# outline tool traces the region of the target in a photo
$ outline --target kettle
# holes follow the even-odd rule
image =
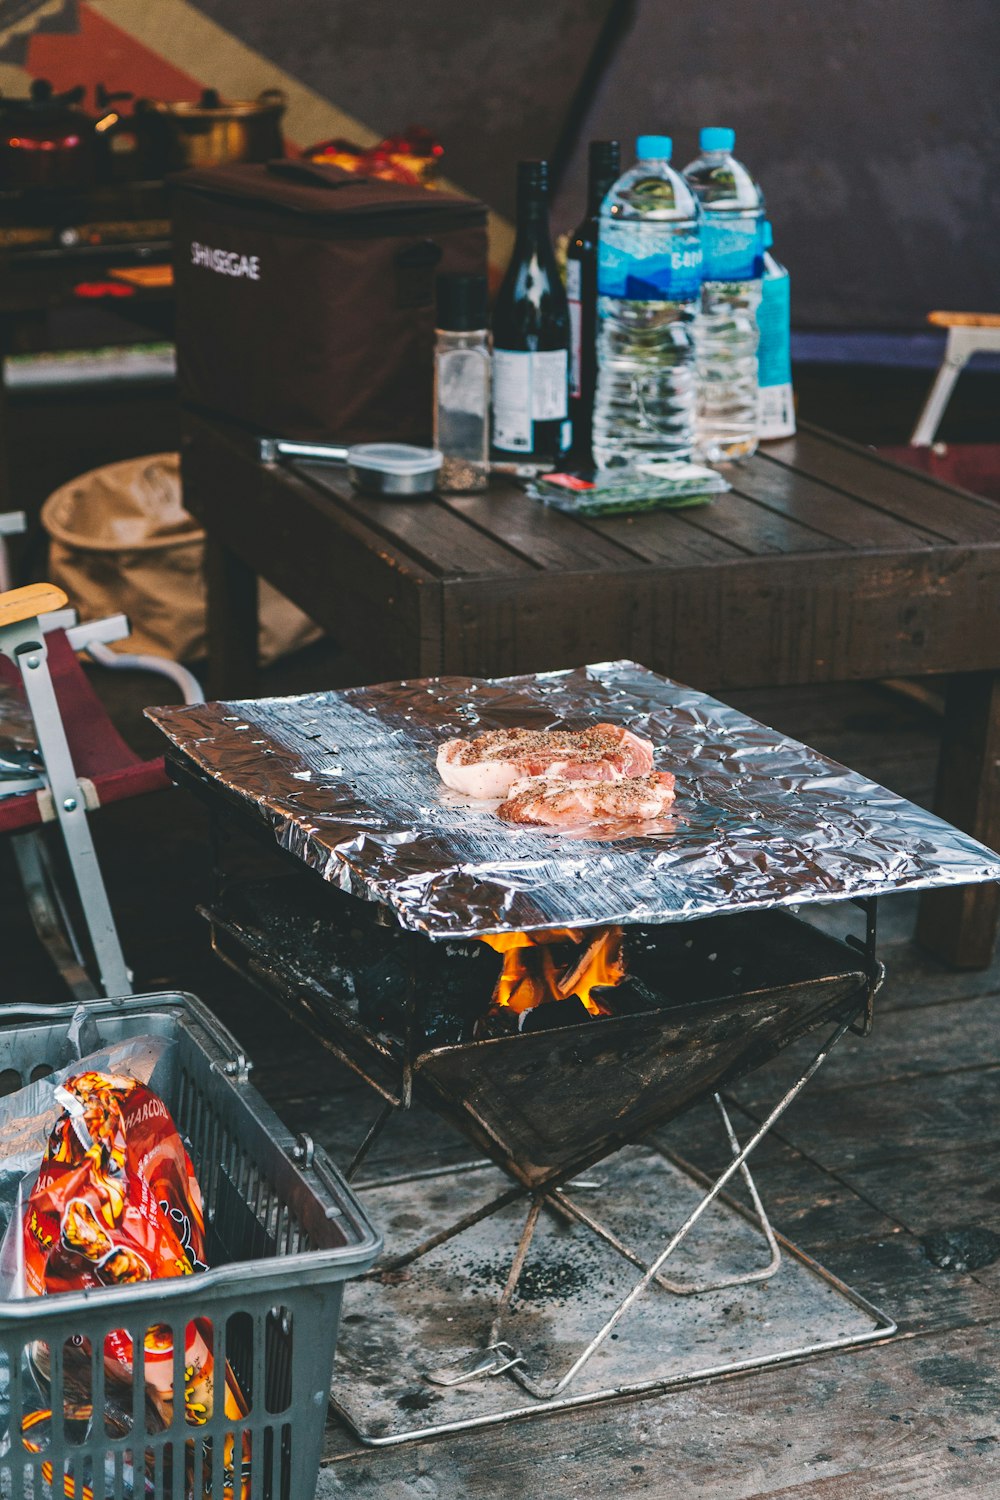
[[[0,190],[68,189],[85,190],[93,184],[95,173],[94,135],[96,122],[80,105],[85,93],[83,85],[56,95],[49,80],[39,78],[32,81],[28,98],[0,98]]]

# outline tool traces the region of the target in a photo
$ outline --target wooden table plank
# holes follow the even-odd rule
[[[486,590],[472,581],[455,580],[445,584],[442,621],[444,658],[450,671],[486,676],[576,666],[582,661],[631,656],[650,667],[709,690],[856,680],[948,671],[957,660],[979,669],[996,659],[997,643],[986,633],[970,633],[969,617],[955,599],[973,600],[990,587],[988,565],[977,550],[920,549],[912,554],[818,553],[732,561],[724,566],[673,568],[666,564],[629,574],[563,575],[556,591],[547,576],[510,578],[502,590]]]
[[[839,550],[839,543],[810,525],[806,525],[756,501],[735,489],[714,497],[708,505],[687,511],[685,518],[690,524],[740,545],[750,556],[765,556],[769,554],[797,554]]]
[[[297,461],[288,467],[321,492],[331,496],[377,534],[404,551],[430,573],[440,578],[533,575],[539,566],[509,546],[491,538],[435,495],[402,501],[363,496],[354,491],[347,478],[326,464]]]
[[[1000,508],[993,502],[954,489],[831,435],[804,428],[793,438],[767,445],[766,458],[854,497],[904,521],[914,523],[947,542],[1000,542]]]
[[[598,536],[578,519],[532,498],[512,484],[495,484],[487,493],[441,496],[442,502],[485,535],[496,539],[533,565],[548,570],[567,572],[622,569],[635,566],[637,556],[613,534]]]
[[[962,672],[950,678],[945,705],[944,734],[934,806],[941,815],[977,836],[990,847],[1000,847],[1000,672]],[[930,950],[951,963],[976,968],[989,964],[995,944],[1000,902],[1000,887],[996,883],[929,893],[922,902],[917,935]],[[992,591],[992,611],[983,626],[997,634],[1000,629],[997,613],[997,590]],[[955,938],[961,932],[961,945]]]
[[[929,530],[903,521],[869,504],[787,468],[784,464],[769,460],[769,445],[746,464],[729,466],[724,471],[736,491],[813,528],[853,549],[882,547],[891,549],[933,545],[939,538]]]
[[[745,558],[748,550],[729,537],[716,535],[693,525],[689,519],[696,511],[686,509],[681,511],[645,512],[623,517],[592,517],[585,522],[589,530],[615,544],[627,547],[635,558],[650,562],[669,564],[678,568],[729,562]]]

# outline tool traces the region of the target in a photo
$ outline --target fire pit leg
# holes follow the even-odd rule
[[[550,1401],[561,1395],[579,1372],[610,1336],[618,1324],[651,1283],[658,1278],[661,1268],[737,1172],[741,1171],[746,1161],[824,1062],[832,1049],[851,1027],[849,1019],[838,1026],[798,1080],[782,1097],[745,1145],[740,1147],[733,1131],[730,1142],[736,1149],[732,1161],[716,1179],[665,1247],[627,1294],[587,1346],[560,1379],[547,1387],[534,1380],[521,1365],[512,1365],[510,1373],[526,1391],[537,1399]],[[568,1206],[570,1201],[561,1199]]]
[[[345,1180],[351,1182],[371,1149],[380,1137],[389,1121],[398,1107],[392,1100],[386,1102],[360,1144],[344,1174]]]
[[[525,1194],[529,1190],[518,1184],[478,1208],[471,1211],[450,1225],[424,1240],[419,1245],[399,1256],[377,1266],[365,1273],[361,1279],[377,1279],[387,1273],[399,1270],[498,1211]]]
[[[500,1327],[520,1278],[541,1210],[546,1200],[546,1194],[538,1194],[533,1198],[511,1266],[509,1274],[492,1322],[489,1339],[489,1345],[494,1348],[500,1340]]]
[[[781,1250],[747,1163],[744,1159],[739,1168],[752,1202],[754,1215],[770,1250],[770,1257],[766,1266],[754,1271],[708,1283],[678,1283],[658,1276],[656,1281],[678,1295],[697,1295],[770,1279],[778,1271],[781,1261]],[[734,1158],[740,1154],[740,1144],[721,1096],[716,1093],[713,1098],[726,1130]]]
[[[768,1264],[759,1269],[711,1282],[695,1283],[680,1283],[658,1273],[653,1279],[658,1287],[674,1295],[692,1296],[767,1280],[775,1274],[781,1264],[781,1250],[745,1160],[739,1168],[750,1194],[756,1220],[771,1252]],[[644,1272],[649,1270],[647,1261],[626,1245],[604,1224],[568,1197],[562,1189],[557,1189],[547,1201],[560,1211],[565,1211],[619,1253],[624,1259]],[[739,1155],[741,1147],[722,1099],[717,1093],[713,1098],[725,1126],[734,1157]],[[684,1170],[688,1170],[687,1164],[667,1156]]]
[[[455,1386],[488,1376],[492,1377],[514,1371],[522,1364],[522,1358],[515,1348],[501,1338],[500,1329],[522,1272],[542,1207],[550,1200],[548,1194],[540,1193],[533,1197],[504,1288],[495,1313],[485,1348],[465,1353],[447,1365],[423,1371],[425,1378],[435,1385]]]

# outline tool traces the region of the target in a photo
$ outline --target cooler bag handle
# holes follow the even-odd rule
[[[309,185],[317,185],[332,189],[348,185],[357,185],[369,183],[373,180],[333,164],[324,165],[299,159],[278,158],[267,162],[267,171],[277,176]]]

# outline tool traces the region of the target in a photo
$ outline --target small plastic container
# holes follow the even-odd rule
[[[409,496],[434,492],[442,464],[442,454],[438,451],[406,444],[386,443],[366,443],[347,449],[346,462],[351,483],[362,493],[379,496]]]

